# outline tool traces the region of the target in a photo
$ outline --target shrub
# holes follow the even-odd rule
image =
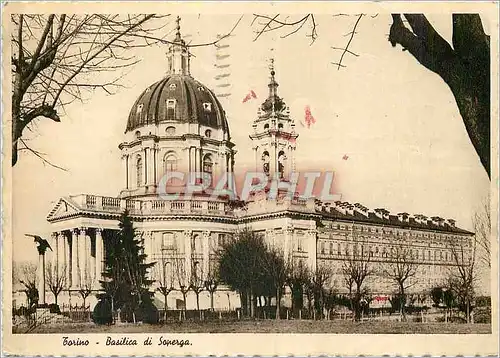
[[[126,303],[121,307],[120,312],[120,318],[122,322],[133,323],[134,321],[134,310],[131,304],[130,303]],[[135,318],[137,323],[140,319],[140,316],[139,318],[136,311],[136,313]]]
[[[60,308],[58,304],[49,304],[48,309],[49,307],[50,313],[62,314],[61,313],[61,312]]]
[[[92,319],[94,323],[102,325],[105,324],[111,324],[113,320],[111,308],[111,304],[108,299],[107,301],[103,299],[98,301],[98,302],[94,308],[92,316]]]
[[[136,320],[139,315],[142,319],[142,322],[145,323],[153,324],[157,324],[159,320],[159,313],[157,307],[153,304],[151,300],[144,300],[141,304],[138,309],[139,313],[138,315],[136,313]]]
[[[479,307],[491,307],[491,297],[489,296],[478,296],[476,300],[476,306]]]
[[[477,323],[491,323],[491,310],[489,309],[478,309],[474,315],[474,322]]]

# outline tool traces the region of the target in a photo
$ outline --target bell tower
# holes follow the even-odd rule
[[[295,125],[294,121],[290,116],[290,112],[283,99],[279,97],[277,92],[278,84],[275,77],[274,59],[271,59],[269,68],[270,72],[269,93],[267,99],[263,102],[258,111],[257,117],[252,123],[253,133],[249,136],[252,141],[255,159],[255,170],[258,172],[264,172],[270,179],[287,180],[290,174],[295,171],[295,158],[296,140],[298,135],[295,131]]]

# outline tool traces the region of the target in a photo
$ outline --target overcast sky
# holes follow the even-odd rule
[[[304,106],[309,105],[316,122],[309,129],[298,125],[297,167],[336,171],[335,183],[344,200],[361,203],[370,208],[384,207],[394,213],[403,211],[456,219],[459,226],[471,230],[471,215],[488,193],[489,181],[469,140],[451,92],[441,78],[423,67],[408,53],[392,47],[387,39],[390,25],[390,16],[381,14],[375,18],[367,16],[361,20],[350,48],[360,57],[346,55],[343,62],[347,67],[340,70],[330,62],[337,62],[341,53],[331,47],[343,47],[349,38],[343,35],[349,32],[356,17],[316,16],[318,39],[310,46],[310,29],[307,25],[295,35],[282,39],[285,32],[268,33],[253,42],[255,27],[251,28],[252,15],[246,15],[229,40],[231,96],[222,102],[226,110],[233,140],[237,145],[236,169],[252,165],[251,146],[248,136],[259,105],[267,95],[268,61],[273,52],[280,95],[290,107],[292,116],[298,121],[304,119]],[[46,155],[54,163],[65,168],[66,172],[46,166],[34,156],[22,154],[14,170],[13,231],[14,259],[36,258],[35,246],[27,248],[24,233],[50,234],[51,230],[45,218],[59,197],[82,193],[115,196],[121,191],[122,177],[119,144],[122,140],[130,108],[144,89],[164,76],[167,68],[166,45],[137,49],[136,54],[141,60],[126,77],[127,88],[112,96],[97,91],[85,102],[71,105],[60,123],[40,119],[30,145]],[[182,16],[181,33],[190,35],[185,40],[197,43],[215,39],[217,33],[227,33],[240,16],[191,16]],[[215,48],[194,48],[191,69],[192,75],[210,88],[215,88]],[[451,14],[430,17],[437,30],[447,39],[451,39]],[[243,96],[253,89],[259,98],[242,104]],[[174,15],[169,19],[170,29],[175,26]]]

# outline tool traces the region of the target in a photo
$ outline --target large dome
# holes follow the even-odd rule
[[[205,126],[222,130],[228,133],[228,126],[224,110],[212,91],[189,75],[183,74],[170,74],[163,79],[149,86],[138,98],[132,108],[129,115],[126,130],[127,132],[146,125],[155,124],[172,120],[180,122],[198,123]]]

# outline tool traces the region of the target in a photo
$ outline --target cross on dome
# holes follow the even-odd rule
[[[181,40],[180,27],[180,23],[181,19],[180,16],[177,16],[176,21],[176,31],[177,29],[175,41],[178,42],[176,41],[181,41],[182,39]]]

